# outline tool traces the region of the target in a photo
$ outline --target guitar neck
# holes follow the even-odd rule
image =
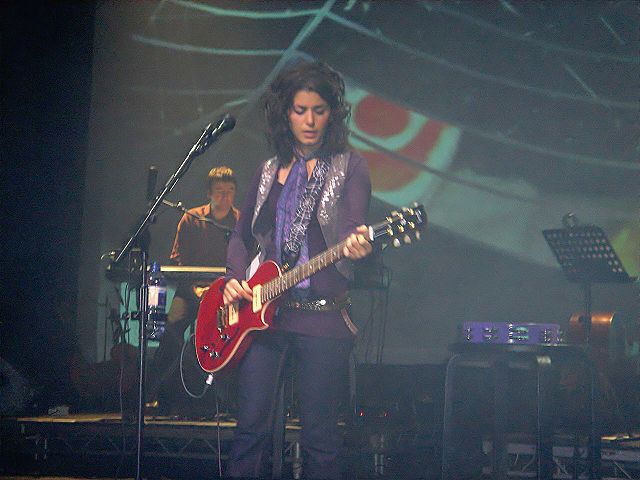
[[[310,277],[319,271],[341,260],[344,256],[344,250],[347,240],[343,241],[315,256],[305,263],[296,267],[269,281],[261,286],[260,300],[263,304],[276,298],[302,281]],[[403,208],[401,213],[394,211],[383,221],[367,227],[368,233],[367,241],[374,243],[381,239],[392,239],[394,246],[399,247],[401,243],[397,237],[401,236],[406,244],[411,242],[408,233],[426,224],[426,214],[422,205],[416,205],[412,208]],[[419,238],[419,232],[416,232],[415,238]]]
[[[302,281],[310,277],[321,270],[335,263],[345,257],[343,251],[346,244],[345,240],[317,255],[313,257],[307,262],[301,265],[297,266],[278,277],[264,284],[261,291],[262,301],[264,303],[274,299]]]

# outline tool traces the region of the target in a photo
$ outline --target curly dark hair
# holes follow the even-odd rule
[[[288,115],[296,93],[302,90],[316,92],[330,107],[330,115],[322,146],[323,154],[335,154],[346,150],[348,134],[347,121],[350,114],[350,106],[345,99],[345,84],[341,75],[325,63],[320,61],[311,62],[305,61],[296,64],[280,73],[276,79],[270,85],[264,96],[264,108],[266,120],[266,135],[269,142],[281,162],[286,165],[292,161],[295,140],[290,128]]]

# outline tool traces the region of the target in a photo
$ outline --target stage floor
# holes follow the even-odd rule
[[[3,476],[2,479],[5,480],[31,480],[35,479],[42,480],[92,480],[92,478],[80,477],[66,477],[36,476]],[[126,478],[121,480],[127,480]]]
[[[132,477],[136,446],[136,419],[125,417],[124,423],[117,413],[88,413],[58,416],[43,416],[3,418],[1,423],[2,433],[2,457],[1,478],[40,478],[62,479]],[[145,420],[144,463],[148,478],[202,478],[204,471],[208,478],[216,478],[219,457],[224,464],[236,422],[231,418],[223,415],[218,419],[189,419],[147,416]],[[345,462],[349,478],[435,479],[439,477],[439,438],[407,430],[388,423],[373,425],[342,425],[347,449]],[[640,478],[640,436],[609,435],[602,438],[602,478]],[[526,435],[514,435],[509,438],[507,449],[512,460],[510,478],[530,477],[535,451],[531,437]],[[296,467],[300,465],[298,442],[301,426],[297,420],[290,418],[286,425],[284,478],[295,478]],[[575,459],[572,439],[557,435],[554,444],[554,456],[558,469],[556,478],[572,478],[567,473]],[[485,440],[485,454],[491,451],[491,443]],[[586,449],[580,447],[578,456],[582,456]]]

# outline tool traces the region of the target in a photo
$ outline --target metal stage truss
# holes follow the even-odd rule
[[[18,447],[23,452],[30,452],[34,461],[45,461],[53,455],[75,456],[118,456],[135,454],[135,424],[133,419],[122,422],[120,414],[106,413],[104,414],[79,414],[63,416],[50,416],[6,418],[2,421],[5,440],[4,453]],[[235,421],[224,418],[218,420],[186,420],[167,417],[145,417],[145,457],[154,457],[209,460],[218,456],[218,433],[221,445],[228,442],[236,425]],[[286,424],[286,442],[290,444],[296,443],[300,426],[293,424]]]
[[[52,471],[45,466],[52,464],[63,465],[80,459],[90,466],[95,459],[95,472],[99,473],[98,463],[115,465],[124,457],[134,458],[136,426],[134,419],[122,421],[120,414],[102,413],[9,418],[2,418],[2,460],[5,468],[17,457],[28,463],[32,471]],[[177,419],[172,417],[145,417],[145,463],[152,466],[162,461],[171,470],[174,461],[201,462],[216,471],[219,444],[221,460],[225,460],[236,421],[227,416],[221,416],[220,421],[214,419],[202,420]],[[407,433],[391,428],[388,432],[386,428],[360,428],[359,433],[365,439],[354,442],[348,455],[351,459],[367,465],[352,466],[350,470],[358,472],[357,478],[399,478],[392,465],[417,462],[426,468],[411,478],[438,478],[432,473],[438,470],[437,448],[424,449],[424,443],[414,440],[407,443]],[[640,478],[640,438],[604,436],[602,446],[602,479],[625,479]],[[573,472],[578,471],[578,478],[587,478],[582,468],[586,447],[580,444],[575,451],[572,437],[557,435],[554,442],[553,454],[555,466],[554,479],[575,478]],[[507,446],[510,461],[509,478],[535,478],[535,445],[530,435],[509,435]],[[299,443],[300,424],[294,420],[286,422],[285,447],[286,478],[299,478],[301,462]],[[487,456],[491,451],[491,442],[488,438],[482,446]],[[345,428],[345,435],[354,437],[353,429]],[[485,469],[486,478],[490,478],[490,471]],[[0,474],[7,471],[0,469]]]
[[[617,479],[640,479],[640,437],[621,436],[602,436],[601,465],[602,480]],[[589,474],[587,459],[587,447],[585,443],[574,447],[575,437],[564,435],[555,437],[553,449],[553,456],[554,468],[553,479],[587,479]],[[506,446],[509,459],[509,469],[507,473],[509,478],[536,478],[536,451],[535,444],[525,437],[516,436],[509,436]],[[488,455],[492,449],[492,442],[486,439],[483,443],[483,452]],[[485,473],[490,474],[490,470],[485,468]]]
[[[69,473],[69,466],[84,468],[79,473],[113,477],[117,467],[121,476],[127,476],[127,468],[131,467],[130,460],[136,455],[135,444],[136,425],[134,419],[125,419],[123,423],[118,413],[100,414],[75,414],[63,416],[50,416],[2,418],[2,459],[5,470],[0,469],[0,473]],[[230,441],[236,424],[232,418],[223,414],[220,419],[195,420],[170,417],[145,417],[144,468],[163,478],[191,478],[194,471],[207,471],[209,477],[216,478],[219,444],[221,461],[226,461]],[[348,446],[345,458],[347,467],[358,478],[409,478],[404,470],[421,471],[415,478],[432,478],[438,467],[434,436],[409,431],[395,424],[390,427],[355,425],[348,426],[340,422]],[[298,441],[301,427],[297,419],[288,419],[285,430],[283,478],[294,479],[301,478],[301,449]],[[5,466],[18,463],[28,467],[29,472]]]

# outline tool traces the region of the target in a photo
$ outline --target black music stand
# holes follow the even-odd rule
[[[584,294],[585,313],[581,320],[585,333],[587,352],[591,346],[592,304],[592,283],[631,283],[636,279],[629,276],[602,229],[593,225],[583,225],[579,226],[568,224],[572,216],[575,223],[575,215],[569,214],[562,220],[567,228],[542,230],[544,237],[555,256],[569,282],[581,284]],[[591,434],[589,439],[590,473],[590,478],[600,478],[601,449],[598,418],[596,413],[597,379],[592,365],[590,371]]]
[[[582,319],[587,345],[590,345],[590,340],[592,313],[592,283],[632,283],[636,278],[628,275],[604,232],[600,227],[589,225],[587,226],[573,226],[568,228],[543,230],[543,234],[547,243],[553,252],[568,281],[572,283],[579,283],[582,287],[584,293],[585,313]]]

